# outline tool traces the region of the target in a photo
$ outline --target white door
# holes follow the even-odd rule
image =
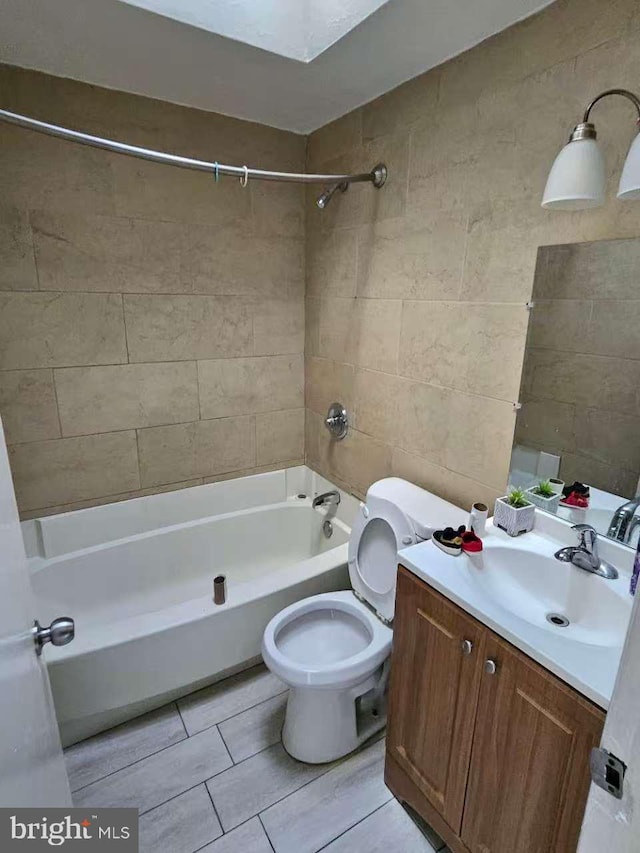
[[[627,765],[627,771],[624,779],[622,799],[617,799],[592,783],[578,848],[579,853],[602,853],[607,850],[616,853],[639,853],[640,848],[640,611],[640,589],[637,594],[611,704],[608,711],[601,745]]]
[[[30,583],[2,426],[0,419],[0,807],[64,807],[72,805],[44,656],[38,657],[33,637],[35,602]]]

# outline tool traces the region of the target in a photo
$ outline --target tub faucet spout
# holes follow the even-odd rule
[[[341,500],[340,493],[336,490],[331,490],[315,497],[312,502],[312,506],[313,508],[332,505],[338,506]]]

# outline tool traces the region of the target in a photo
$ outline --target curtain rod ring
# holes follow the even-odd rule
[[[219,181],[219,163],[216,161],[214,164],[214,172],[215,182],[218,183]]]
[[[244,171],[244,175],[240,177],[240,183],[243,188],[247,187],[248,182],[249,172],[248,167],[245,165],[242,167]]]

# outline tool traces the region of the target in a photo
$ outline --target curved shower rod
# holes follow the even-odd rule
[[[385,164],[378,164],[369,172],[357,174],[311,174],[270,171],[240,166],[236,166],[190,158],[135,146],[73,130],[0,109],[0,120],[25,128],[67,140],[103,149],[152,161],[211,173],[215,175],[227,175],[239,178],[244,184],[250,179],[310,184],[315,183],[346,185],[352,183],[369,182],[379,189],[386,182],[387,170]]]

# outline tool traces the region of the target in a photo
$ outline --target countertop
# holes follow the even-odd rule
[[[399,551],[398,561],[414,574],[503,638],[605,710],[609,705],[622,652],[623,641],[615,645],[591,645],[586,642],[571,641],[557,629],[536,625],[507,609],[482,588],[482,554],[451,556],[446,554],[429,540]],[[535,530],[516,538],[511,537],[489,523],[483,542],[488,543],[503,541],[517,550],[531,550],[551,556],[563,544],[576,544],[575,535],[567,525],[559,526],[553,521],[537,514]],[[589,584],[616,584],[615,593],[628,599],[628,612],[630,617],[632,599],[628,591],[633,552],[615,543],[601,540],[601,555],[615,564],[620,571],[620,578],[614,582],[589,574]],[[558,561],[558,571],[583,571]]]

